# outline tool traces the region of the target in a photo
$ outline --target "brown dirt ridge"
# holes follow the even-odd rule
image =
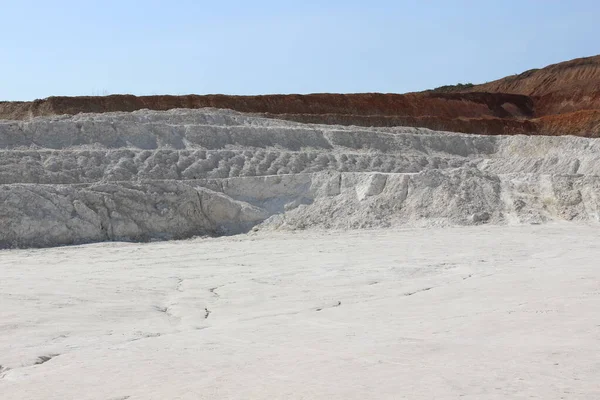
[[[579,111],[600,110],[600,55],[591,57],[576,59],[556,64],[540,69],[527,71],[521,74],[508,77],[487,83],[471,87],[466,91],[477,92],[502,93],[519,94],[529,96],[535,104],[535,113],[536,117],[570,113]],[[579,113],[566,119],[570,121]]]
[[[457,92],[445,87],[444,91],[428,91],[419,93],[399,94],[385,93],[282,95],[239,96],[227,95],[144,96],[122,95],[69,97],[51,97],[30,102],[0,102],[0,119],[26,120],[34,117],[80,113],[129,112],[142,109],[167,110],[178,108],[198,109],[208,107],[229,109],[261,115],[267,117],[310,123],[367,126],[410,126],[457,132],[485,134],[512,134],[574,135],[600,138],[600,56],[577,59],[522,73],[479,85],[456,85]]]

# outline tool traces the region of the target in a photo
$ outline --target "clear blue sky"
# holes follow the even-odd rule
[[[333,92],[408,92],[461,82],[482,82],[564,60],[600,53],[600,0],[594,0],[462,0],[448,1],[258,0],[249,1],[203,0],[142,1],[120,0],[0,0],[0,100],[29,100],[55,95],[87,95],[108,93],[163,94],[213,93],[242,94]]]

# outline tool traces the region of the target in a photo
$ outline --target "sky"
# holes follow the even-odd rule
[[[142,1],[122,0],[0,0],[0,100],[30,100],[52,96],[97,95],[127,93],[138,95],[208,93],[239,94],[358,92],[402,93],[462,82],[480,83],[569,59],[600,54],[600,0],[507,0],[501,1],[433,0],[429,1],[277,0],[230,1],[226,0],[146,0]]]

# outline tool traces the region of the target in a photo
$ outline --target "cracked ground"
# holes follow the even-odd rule
[[[0,399],[270,399],[274,398],[487,399],[526,398],[553,399],[600,399],[600,282],[598,227],[571,224],[565,225],[384,230],[337,232],[260,233],[243,236],[143,244],[107,243],[49,249],[0,251]]]

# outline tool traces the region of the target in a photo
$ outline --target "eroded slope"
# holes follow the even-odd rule
[[[400,94],[383,93],[284,95],[238,96],[223,95],[149,96],[115,95],[99,97],[90,96],[74,97],[51,97],[30,102],[0,102],[0,120],[27,120],[38,116],[71,115],[82,113],[129,112],[145,109],[162,111],[181,108],[191,109],[210,108],[230,109],[266,117],[308,123],[381,127],[400,126],[424,127],[429,129],[467,133],[498,135],[530,134],[557,135],[565,134],[589,137],[600,137],[600,56],[572,60],[479,85],[454,85],[420,93]]]
[[[161,112],[139,111],[131,113],[84,114],[72,117],[53,117],[0,123],[0,194],[0,246],[44,246],[110,240],[149,240],[238,233],[252,229],[349,228],[413,225],[417,226],[492,223],[539,223],[552,220],[598,221],[600,202],[600,145],[592,139],[565,137],[488,136],[456,134],[411,128],[365,128],[303,124],[262,118],[230,111],[204,109]]]

